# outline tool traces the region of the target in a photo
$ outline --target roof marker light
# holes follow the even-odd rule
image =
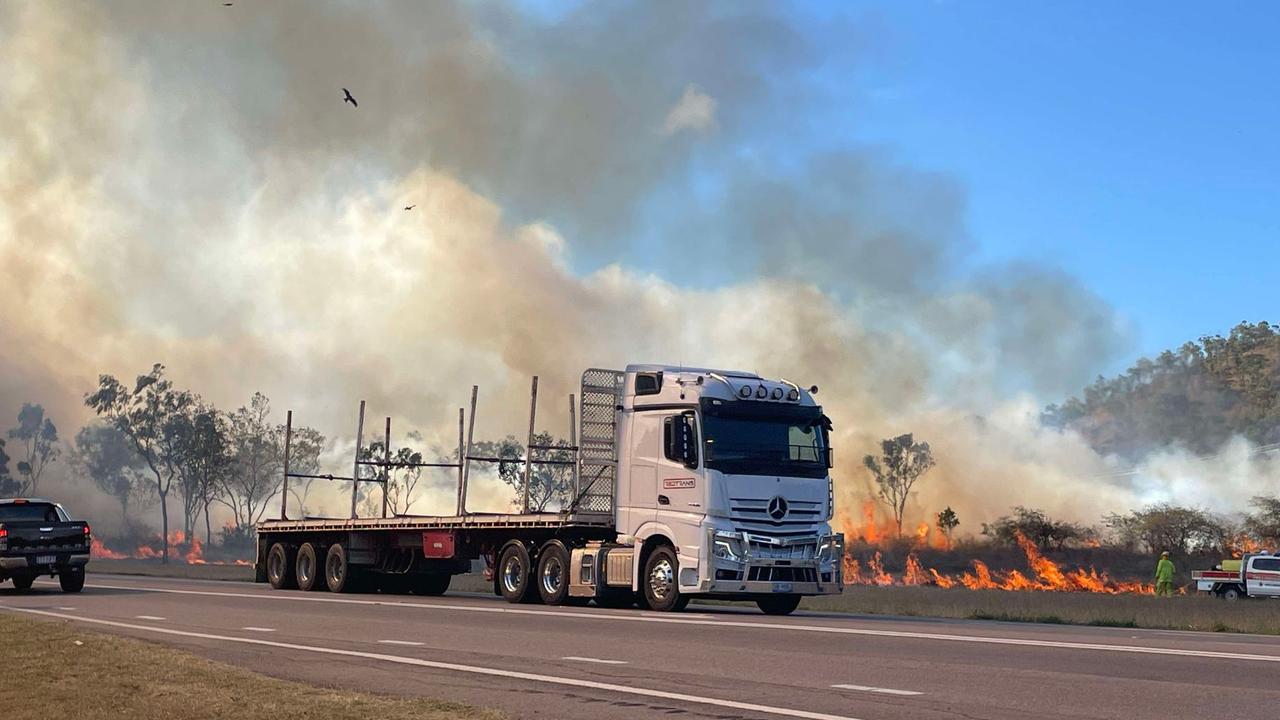
[[[749,398],[751,395],[751,387],[743,385],[739,390],[739,395],[743,398]]]
[[[781,400],[784,394],[782,388],[778,387],[774,388],[771,394],[773,400]]]
[[[788,399],[791,401],[799,401],[799,391],[796,389],[792,389],[788,394]]]
[[[766,398],[768,395],[768,389],[764,385],[760,385],[756,392],[756,397],[762,399]]]

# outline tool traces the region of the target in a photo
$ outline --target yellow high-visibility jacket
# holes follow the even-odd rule
[[[1173,563],[1167,558],[1161,558],[1157,565],[1155,579],[1157,583],[1171,582],[1173,581],[1175,569]]]

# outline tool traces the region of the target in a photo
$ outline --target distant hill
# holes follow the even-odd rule
[[[1244,322],[1232,329],[1227,337],[1216,335],[1203,337],[1197,342],[1187,342],[1175,351],[1165,351],[1154,359],[1142,358],[1124,374],[1110,379],[1099,376],[1080,396],[1046,408],[1041,417],[1043,424],[1061,429],[1069,428],[1081,432],[1097,451],[1136,460],[1152,450],[1175,443],[1201,454],[1211,453],[1232,435],[1240,435],[1260,444],[1280,442],[1280,327],[1264,322]]]

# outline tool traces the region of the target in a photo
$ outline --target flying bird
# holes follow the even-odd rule
[[[404,209],[405,211],[409,211],[416,207],[416,204],[414,205],[405,206]]]
[[[355,107],[358,107],[358,103],[347,88],[342,88],[344,95],[344,103],[349,102]]]

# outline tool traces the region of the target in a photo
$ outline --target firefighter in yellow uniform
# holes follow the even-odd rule
[[[1163,551],[1157,565],[1155,575],[1155,591],[1157,596],[1165,596],[1169,597],[1173,596],[1173,582],[1175,569],[1173,564],[1169,558],[1169,551]]]

